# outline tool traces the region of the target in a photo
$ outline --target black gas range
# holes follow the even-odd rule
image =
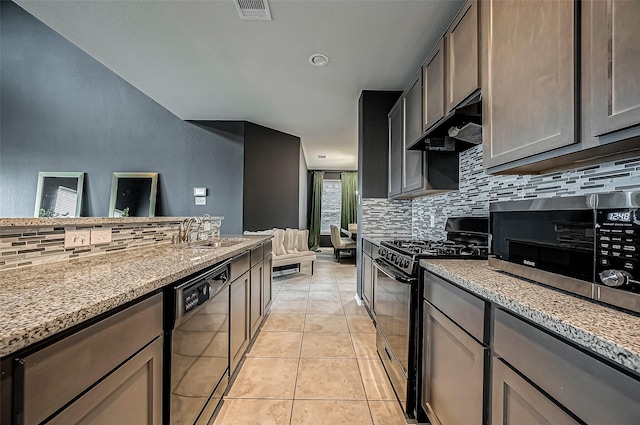
[[[488,259],[490,237],[488,233],[489,222],[487,217],[453,217],[447,219],[445,230],[447,234],[447,240],[411,240],[401,239],[382,241],[377,256],[380,260],[410,276],[417,276],[419,260],[432,258],[443,259]]]
[[[421,240],[396,240],[382,241],[377,253],[374,253],[373,302],[372,310],[377,330],[376,341],[378,353],[407,419],[415,421],[417,413],[417,384],[418,350],[421,332],[421,298],[422,290],[419,275],[419,260],[428,258],[449,259],[487,259],[489,248],[489,221],[487,217],[457,217],[448,219],[445,226],[447,238],[441,241]]]

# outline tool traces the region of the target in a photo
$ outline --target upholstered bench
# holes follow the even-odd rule
[[[308,230],[288,229],[274,229],[273,248],[273,268],[297,264],[299,272],[301,263],[311,263],[311,274],[313,274],[313,269],[316,258],[316,254],[308,249]]]
[[[314,263],[316,259],[316,253],[308,249],[308,230],[288,229],[279,229],[275,228],[271,231],[249,232],[245,232],[245,234],[273,234],[272,247],[272,257],[273,263],[272,268],[274,269],[290,265],[298,265],[299,272],[301,264],[306,263],[310,263],[311,267],[311,274],[313,274]]]

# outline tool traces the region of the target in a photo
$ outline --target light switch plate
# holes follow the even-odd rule
[[[194,187],[193,192],[194,196],[206,196],[207,189],[204,187]]]
[[[195,197],[195,205],[206,205],[206,197]]]
[[[91,232],[88,228],[87,230],[69,230],[65,231],[65,235],[64,248],[72,248],[84,246],[90,246]]]
[[[111,229],[91,229],[91,245],[110,243],[112,240],[112,236]]]

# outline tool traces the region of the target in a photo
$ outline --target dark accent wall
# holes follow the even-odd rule
[[[159,172],[157,215],[174,216],[224,215],[222,233],[241,233],[243,218],[243,122],[226,123],[219,129],[206,129],[181,120],[71,43],[13,3],[2,1],[0,8],[0,217],[32,217],[39,171],[85,171],[85,206],[83,216],[106,216],[108,212],[112,172]],[[194,206],[193,187],[208,187],[207,206]],[[273,155],[269,155],[268,166],[278,165]],[[292,213],[297,218],[298,206],[297,202]],[[297,197],[297,168],[294,188]],[[257,208],[251,210],[254,215],[260,214]],[[295,150],[295,164],[299,160]]]
[[[250,231],[262,230],[272,228],[299,228],[300,165],[300,138],[252,123],[247,122],[245,126],[244,187],[243,229]]]
[[[388,114],[402,93],[401,91],[375,91],[363,90],[360,95],[358,106],[358,187],[359,191],[358,208],[358,223],[363,223],[362,199],[375,198],[388,198],[388,151],[389,147]],[[362,268],[361,261],[362,231],[357,234],[357,242],[358,250],[356,258],[357,274],[357,295],[362,297]]]
[[[388,114],[402,92],[398,91],[370,91],[366,90],[360,94],[358,109],[358,181],[360,198],[388,198],[388,146],[389,141],[388,126]]]

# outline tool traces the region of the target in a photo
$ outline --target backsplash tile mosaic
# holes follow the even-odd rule
[[[359,230],[364,235],[375,238],[410,238],[412,234],[411,222],[412,212],[412,205],[411,200],[392,200],[373,198],[366,198],[361,200],[362,206],[362,219],[359,225]]]
[[[441,239],[445,237],[444,226],[447,217],[468,215],[475,216],[485,216],[489,214],[489,202],[516,199],[559,196],[567,196],[616,190],[640,189],[640,158],[609,162],[561,172],[539,175],[499,176],[487,175],[482,168],[482,146],[477,146],[460,154],[460,190],[431,196],[412,199],[412,237]],[[435,217],[435,227],[429,227],[431,214]]]
[[[173,237],[178,234],[178,230],[183,218],[177,217],[173,220],[164,217],[157,222],[146,221],[137,223],[133,222],[91,224],[91,218],[75,219],[75,224],[63,225],[59,223],[47,226],[37,226],[37,219],[24,219],[25,225],[0,226],[0,270],[19,268],[59,261],[71,260],[110,253],[116,251],[135,249],[155,245],[172,243]],[[111,229],[112,239],[111,243],[71,248],[64,248],[64,240],[65,230],[97,229]],[[207,235],[218,235],[222,218],[213,218]]]

